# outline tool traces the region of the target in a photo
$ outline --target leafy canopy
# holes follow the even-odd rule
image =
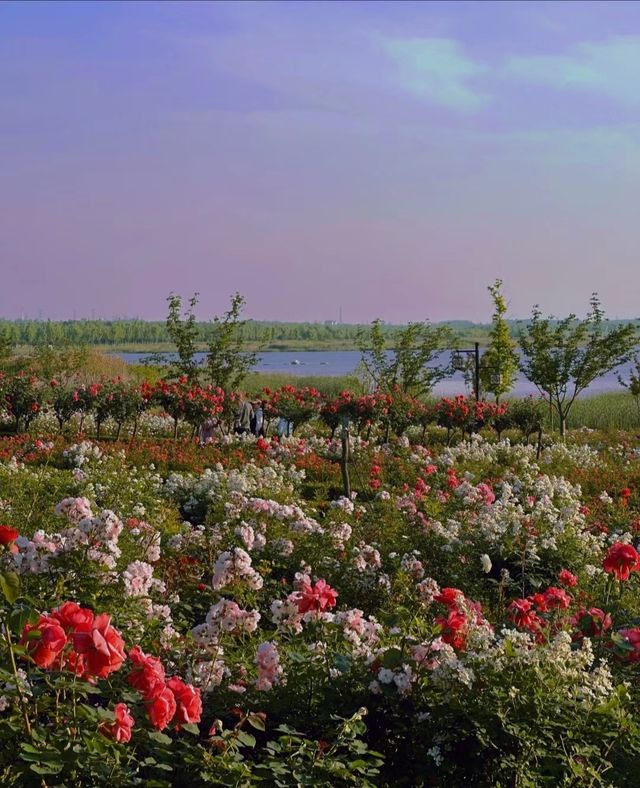
[[[198,367],[195,357],[199,333],[194,309],[197,305],[199,293],[195,293],[189,300],[189,308],[182,317],[182,298],[172,292],[167,299],[169,306],[169,313],[166,320],[166,326],[168,334],[176,346],[177,358],[174,364],[179,374],[186,376],[189,382],[196,382],[198,377]]]
[[[236,389],[250,370],[257,363],[258,354],[254,352],[249,352],[244,349],[243,330],[248,321],[240,317],[246,302],[245,298],[237,292],[232,296],[230,307],[221,319],[216,315],[213,320],[212,337],[209,342],[206,363],[207,373],[211,383],[221,388],[226,392]]]
[[[564,436],[567,416],[577,396],[597,378],[629,360],[638,341],[636,326],[632,324],[620,325],[611,329],[607,324],[598,296],[595,292],[590,299],[590,310],[585,320],[579,322],[573,313],[561,321],[554,321],[550,318],[543,318],[538,306],[533,307],[531,322],[520,333],[520,344],[522,351],[521,369],[523,373],[547,399],[559,415],[561,431]]]
[[[381,321],[375,319],[366,332],[361,332],[358,343],[361,354],[361,362],[376,388],[389,393],[397,389],[416,397],[427,394],[435,384],[449,374],[449,367],[431,364],[444,345],[452,342],[452,333],[448,326],[432,326],[428,321],[420,322],[413,322],[402,328],[394,335],[395,345],[394,349],[387,349]]]

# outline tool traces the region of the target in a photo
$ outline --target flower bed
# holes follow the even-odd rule
[[[270,440],[222,436],[202,447],[195,442],[145,438],[133,444],[19,435],[0,440],[0,577],[3,636],[0,672],[0,772],[6,785],[118,784],[191,785],[220,784],[409,785],[580,784],[632,785],[640,738],[635,723],[640,655],[639,601],[640,459],[629,445],[557,445],[543,449],[478,438],[450,447],[431,448],[401,439],[386,445],[351,437],[353,500],[339,496],[339,442],[316,436]]]

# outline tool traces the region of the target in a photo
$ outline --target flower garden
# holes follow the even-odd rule
[[[5,436],[0,439],[0,572],[2,635],[0,670],[0,774],[3,785],[279,785],[500,785],[637,785],[640,636],[640,556],[635,548],[640,530],[640,452],[629,434],[604,442],[598,433],[575,433],[564,443],[527,441],[538,429],[535,402],[499,405],[456,398],[425,405],[400,394],[324,397],[314,390],[265,391],[266,414],[295,422],[292,438],[235,436],[223,425],[237,403],[219,391],[179,382],[137,387],[113,380],[75,388],[19,374],[2,380]],[[349,423],[351,498],[343,496],[341,425]],[[220,432],[201,446],[196,433],[204,418],[221,418]]]

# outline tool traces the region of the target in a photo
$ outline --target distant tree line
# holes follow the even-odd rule
[[[28,319],[24,320],[0,319],[0,344],[35,346],[46,344],[57,346],[68,345],[73,346],[150,345],[173,344],[165,321],[149,321],[137,319],[115,320],[73,320],[59,321]],[[277,349],[277,345],[298,342],[325,344],[337,343],[355,349],[359,348],[359,336],[365,326],[353,324],[288,322],[246,320],[238,331],[239,338],[246,343]],[[432,325],[450,328],[453,336],[462,342],[478,341],[484,345],[489,345],[491,325],[462,321],[448,321]],[[215,320],[195,322],[195,343],[204,350],[215,338],[218,331]],[[405,326],[379,322],[379,328],[386,347],[394,347]],[[510,338],[517,338],[524,321],[506,320],[505,324]],[[631,322],[610,320],[606,324],[611,328]]]
[[[96,345],[159,344],[172,342],[165,321],[125,320],[75,320],[57,321],[29,319],[25,320],[0,320],[0,335],[14,345],[66,344],[75,345]],[[356,349],[358,336],[362,326],[352,324],[324,323],[304,323],[246,320],[240,330],[240,336],[245,343],[270,343],[298,341],[326,343],[336,341],[353,344]],[[195,341],[200,345],[208,345],[217,333],[216,322],[195,322]],[[486,328],[462,321],[449,324],[459,337],[475,328],[486,335]],[[400,331],[400,326],[381,323],[380,330],[389,342]]]

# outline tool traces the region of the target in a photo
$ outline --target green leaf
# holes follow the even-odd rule
[[[261,716],[253,713],[248,715],[247,720],[250,725],[254,728],[261,731],[265,731],[265,725],[264,721]]]
[[[168,735],[164,734],[159,731],[155,731],[153,732],[149,732],[148,736],[150,740],[158,743],[167,745],[171,745],[172,740]]]
[[[51,764],[47,766],[40,766],[36,764],[32,764],[30,767],[31,770],[36,773],[41,775],[52,774],[58,774],[62,770],[63,766],[62,764]]]
[[[186,731],[193,735],[199,735],[200,731],[198,725],[191,723],[189,724],[185,724],[181,726],[181,730]]]
[[[11,631],[17,633],[21,633],[27,623],[35,623],[39,617],[36,611],[29,607],[21,605],[13,608],[8,616],[8,620]]]
[[[253,748],[256,744],[256,740],[254,736],[244,731],[240,730],[237,734],[237,738],[239,742],[246,746]]]
[[[5,572],[0,574],[0,588],[5,598],[9,604],[13,604],[20,595],[20,582],[18,576],[15,572]]]

